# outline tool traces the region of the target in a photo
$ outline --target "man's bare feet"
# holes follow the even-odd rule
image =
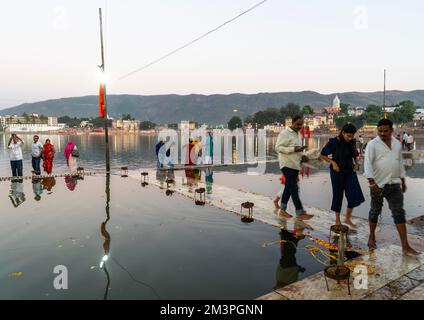
[[[302,221],[311,219],[314,215],[309,214],[305,213],[302,214],[298,216],[297,215],[297,219]]]
[[[277,197],[273,200],[274,205],[276,209],[279,209],[280,207],[279,203],[280,199],[281,198]]]
[[[353,229],[357,229],[357,225],[356,225],[350,220],[345,219],[344,222],[344,224],[348,225],[349,227]]]
[[[292,215],[291,215],[284,210],[282,209],[279,210],[279,214],[281,217],[288,218],[292,218]]]
[[[404,255],[410,255],[417,256],[421,254],[422,253],[418,252],[409,246],[406,248],[405,248],[402,250]]]
[[[368,242],[368,246],[370,250],[378,249],[377,248],[376,242],[375,238],[370,236]]]

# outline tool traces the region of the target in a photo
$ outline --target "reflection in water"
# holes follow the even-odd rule
[[[34,195],[34,200],[36,201],[40,201],[41,199],[41,195],[43,191],[43,187],[41,181],[41,179],[37,178],[32,178],[32,187]]]
[[[211,194],[212,193],[213,179],[213,169],[211,168],[207,168],[205,171],[205,181],[207,194]]]
[[[65,182],[67,187],[70,191],[74,191],[76,187],[78,178],[74,176],[66,176],[65,178]]]
[[[297,246],[299,241],[306,237],[302,233],[296,232],[292,233],[285,229],[281,229],[280,236],[281,240],[280,245],[280,249],[281,257],[278,264],[276,273],[276,277],[277,283],[274,289],[281,288],[297,281],[299,276],[299,272],[304,272],[306,269],[298,265],[296,259]]]
[[[51,194],[52,192],[53,187],[56,185],[56,179],[53,177],[46,177],[42,179],[43,190],[44,189],[48,191],[48,194]]]
[[[16,208],[24,202],[26,201],[24,191],[23,180],[15,180],[11,182],[10,191],[9,197],[14,207]]]
[[[110,173],[106,173],[106,190],[105,188],[106,195],[106,204],[105,208],[106,216],[106,220],[101,223],[100,228],[101,233],[104,239],[103,248],[103,252],[104,254],[102,258],[100,263],[100,267],[105,273],[107,281],[106,288],[104,294],[104,300],[106,300],[108,295],[109,288],[110,282],[110,276],[107,269],[107,262],[109,258],[110,246],[111,238],[109,233],[106,228],[107,223],[110,219]]]

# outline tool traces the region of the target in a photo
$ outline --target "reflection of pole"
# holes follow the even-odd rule
[[[100,266],[104,271],[106,275],[107,279],[107,283],[104,295],[104,300],[108,299],[107,298],[110,282],[110,277],[106,267],[106,263],[109,257],[111,237],[106,228],[107,223],[110,219],[110,173],[106,173],[106,187],[105,191],[106,195],[106,205],[105,209],[106,215],[106,220],[101,223],[100,229],[101,233],[104,238],[103,248],[104,252],[104,255],[101,261]]]
[[[110,173],[110,160],[109,147],[108,126],[108,122],[107,103],[106,84],[102,83],[103,88],[104,102],[104,119],[105,141],[105,149],[106,167],[106,171]],[[101,68],[103,75],[105,71],[104,53],[103,38],[102,16],[102,11],[99,7],[100,28],[101,51],[102,66],[101,64],[100,68]]]

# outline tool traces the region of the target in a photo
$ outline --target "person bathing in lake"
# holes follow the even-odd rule
[[[382,210],[384,197],[387,200],[398,232],[401,240],[403,254],[419,255],[419,253],[409,246],[407,235],[405,213],[403,206],[404,193],[406,192],[405,173],[405,169],[403,164],[402,147],[393,136],[393,122],[388,119],[381,119],[377,126],[378,136],[368,143],[366,150],[364,162],[364,176],[368,179],[371,193],[371,208],[369,214],[369,220],[370,234],[368,244],[370,249],[376,249],[376,241],[375,232],[378,220]]]
[[[44,171],[48,174],[52,173],[54,154],[55,156],[55,151],[54,147],[51,143],[50,139],[47,139],[43,147],[42,154],[43,163],[43,167]]]
[[[76,173],[78,167],[77,160],[79,156],[79,153],[77,148],[75,144],[69,139],[64,151],[64,155],[67,162],[68,168],[70,173]]]
[[[321,152],[321,159],[330,163],[330,174],[332,185],[333,196],[331,210],[335,212],[336,216],[336,224],[341,224],[340,215],[344,194],[347,199],[347,208],[344,223],[353,228],[357,227],[351,220],[353,209],[365,201],[358,179],[356,171],[359,171],[358,156],[358,152],[356,148],[356,141],[354,137],[357,131],[356,127],[349,123],[344,126],[337,137],[330,139]]]

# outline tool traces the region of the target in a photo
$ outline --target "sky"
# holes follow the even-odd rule
[[[350,91],[381,91],[383,86],[383,70],[387,68],[387,90],[407,90],[424,89],[424,44],[422,40],[424,27],[424,2],[417,0],[375,0],[371,1],[337,0],[269,0],[254,10],[183,50],[148,68],[124,79],[119,79],[124,75],[141,67],[205,33],[253,6],[261,0],[0,0],[0,109],[24,103],[58,98],[98,94],[98,67],[101,63],[98,8],[103,7],[106,71],[109,78],[107,94],[213,94],[273,92],[313,90],[322,93],[332,93]]]

